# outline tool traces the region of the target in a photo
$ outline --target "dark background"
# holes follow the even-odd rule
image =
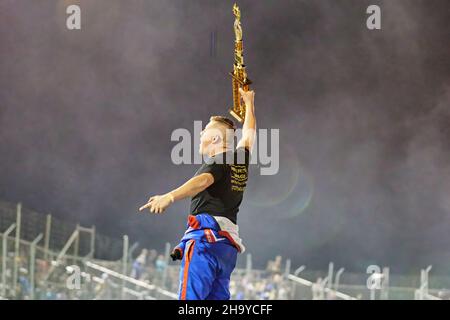
[[[249,76],[254,82],[259,128],[280,128],[280,173],[274,176],[260,176],[258,166],[253,166],[247,192],[238,219],[242,236],[256,267],[264,267],[267,260],[278,254],[291,259],[294,267],[304,264],[313,269],[325,269],[329,261],[353,271],[364,272],[369,264],[387,265],[395,273],[416,272],[432,263],[436,272],[446,273],[450,265],[450,104],[450,4],[449,0],[343,1],[326,0],[241,1],[245,54]],[[150,195],[166,192],[188,179],[198,166],[194,165],[175,166],[170,160],[170,152],[175,143],[170,141],[170,133],[177,128],[193,129],[193,120],[207,121],[212,114],[225,114],[231,103],[231,82],[228,72],[232,69],[234,39],[232,1],[168,0],[25,1],[0,0],[0,198],[32,208],[37,211],[76,221],[88,226],[95,224],[99,232],[119,238],[125,233],[143,245],[162,250],[165,242],[177,243],[184,230],[188,201],[177,203],[161,216],[139,215],[137,209]],[[366,27],[366,7],[376,3],[382,7],[382,31],[369,31]],[[82,30],[67,31],[65,10],[68,4],[81,4]],[[215,45],[211,45],[211,34],[217,35]]]

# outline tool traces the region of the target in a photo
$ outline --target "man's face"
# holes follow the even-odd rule
[[[210,121],[201,132],[200,135],[200,141],[199,150],[200,154],[204,155],[208,154],[208,152],[210,148],[214,142],[215,137],[217,142],[217,137],[220,136],[220,131],[216,122],[212,122]]]

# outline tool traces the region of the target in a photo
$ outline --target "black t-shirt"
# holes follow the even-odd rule
[[[206,189],[193,197],[191,201],[190,213],[194,215],[202,213],[207,213],[211,215],[222,216],[229,218],[233,223],[237,223],[237,214],[242,200],[248,177],[248,170],[250,154],[247,148],[239,148],[234,151],[230,151],[216,155],[205,162],[195,174],[195,176],[205,173],[209,173],[213,175],[214,179],[214,183]]]

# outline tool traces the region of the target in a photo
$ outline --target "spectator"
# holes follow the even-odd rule
[[[141,277],[146,263],[147,255],[147,249],[143,249],[140,254],[133,263],[131,275],[130,276],[135,279],[139,280]]]
[[[312,299],[315,300],[322,300],[324,299],[323,280],[320,276],[314,284],[313,283],[311,290],[312,288]]]
[[[280,273],[281,272],[281,268],[282,258],[279,254],[278,256],[276,256],[275,260],[269,260],[267,264],[266,271],[270,274],[276,273]]]
[[[162,274],[164,271],[167,265],[167,264],[163,255],[159,255],[155,263],[157,272],[160,274]]]

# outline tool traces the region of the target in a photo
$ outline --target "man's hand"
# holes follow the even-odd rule
[[[242,98],[242,99],[247,107],[250,107],[254,105],[254,101],[255,93],[253,90],[247,91],[245,91],[241,88],[239,88],[239,92]]]
[[[139,208],[139,212],[147,208],[149,208],[150,212],[153,213],[163,213],[165,209],[171,205],[174,201],[174,198],[172,194],[168,193],[169,194],[162,195],[158,195],[150,197],[147,203],[143,206]]]

